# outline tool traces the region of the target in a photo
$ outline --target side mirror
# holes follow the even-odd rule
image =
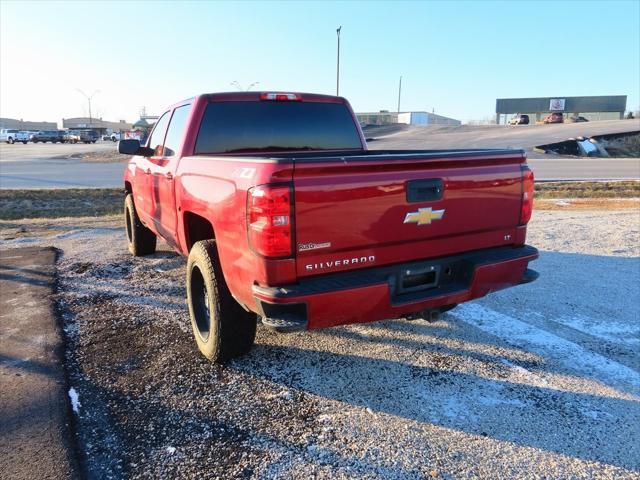
[[[122,154],[131,155],[139,155],[148,157],[153,155],[153,150],[149,148],[140,145],[139,140],[135,139],[128,139],[124,140],[120,140],[118,143],[118,152]]]

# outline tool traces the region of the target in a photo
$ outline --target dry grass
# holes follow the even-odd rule
[[[120,214],[123,207],[123,191],[119,189],[61,189],[57,190],[0,190],[0,220],[12,220],[28,218],[91,217]],[[536,208],[540,209],[583,208],[637,208],[640,195],[640,181],[621,181],[619,182],[559,182],[536,184],[535,188]],[[552,202],[541,202],[545,199],[590,199],[586,201],[572,201],[570,206],[561,204],[557,205]],[[597,203],[596,199],[630,199],[626,202],[618,201]]]
[[[535,186],[535,197],[539,199],[546,198],[631,198],[640,197],[640,181],[612,181],[608,182],[555,182],[537,183]]]
[[[615,198],[583,198],[579,199],[534,199],[534,210],[609,210],[636,209],[640,212],[640,198],[619,199]]]
[[[98,163],[124,163],[129,161],[129,156],[121,154],[116,150],[98,150],[100,151],[83,152],[79,152],[66,155],[60,155],[52,158],[61,159],[66,159],[81,160],[85,162]]]
[[[7,220],[30,218],[50,218],[65,217],[98,216],[120,213],[123,207],[124,196],[122,189],[61,189],[57,190],[0,190],[0,219]]]

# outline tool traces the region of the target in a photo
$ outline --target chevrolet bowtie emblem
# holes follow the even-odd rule
[[[403,223],[417,223],[418,226],[422,225],[426,225],[430,224],[434,220],[440,220],[443,216],[446,210],[434,210],[430,207],[426,208],[421,208],[416,212],[411,212],[407,213],[405,219]]]

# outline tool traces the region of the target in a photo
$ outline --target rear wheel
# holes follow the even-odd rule
[[[134,204],[132,195],[128,194],[125,199],[124,213],[125,217],[125,224],[128,249],[131,254],[135,256],[140,256],[153,254],[156,249],[157,237],[153,232],[143,225],[138,216]]]
[[[451,304],[439,308],[441,314],[449,311],[455,308],[458,304]]]
[[[204,240],[196,243],[192,248],[188,257],[186,282],[187,298],[193,331],[198,348],[205,357],[214,362],[221,363],[244,354],[250,350],[255,340],[257,318],[254,313],[245,311],[236,301],[231,294],[225,281],[220,265],[215,240]]]

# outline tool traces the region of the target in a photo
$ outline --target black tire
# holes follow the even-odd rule
[[[23,141],[22,143],[26,145],[27,143],[27,141]]]
[[[204,240],[196,243],[192,248],[188,257],[186,285],[189,310],[194,335],[198,348],[207,359],[217,363],[221,363],[244,354],[250,350],[255,340],[257,317],[254,313],[245,311],[235,300],[228,289],[219,261],[215,240]]]
[[[455,308],[458,304],[451,304],[439,308],[441,313],[444,313],[449,311]]]
[[[142,256],[152,254],[156,251],[157,237],[153,232],[143,225],[138,216],[135,207],[132,194],[127,194],[124,205],[125,227],[128,249],[131,254],[135,256]]]
[[[10,144],[14,144],[14,139],[10,137],[9,136],[8,143]]]

